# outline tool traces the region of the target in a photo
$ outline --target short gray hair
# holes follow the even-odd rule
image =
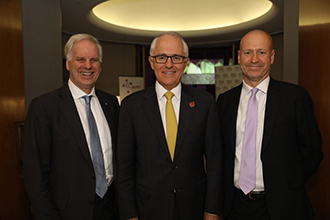
[[[159,37],[166,35],[168,35],[181,39],[183,44],[184,49],[184,53],[185,57],[188,57],[189,55],[189,49],[186,43],[182,37],[179,33],[172,31],[168,31],[170,32],[165,32],[161,34],[155,38],[153,40],[150,47],[149,55],[151,56],[155,55],[153,54],[156,44],[156,43]]]
[[[96,38],[91,35],[87,34],[76,34],[72,36],[71,36],[69,40],[67,42],[64,48],[64,52],[66,59],[70,61],[72,57],[72,49],[74,44],[79,41],[84,40],[88,40],[96,44],[96,45],[98,49],[98,54],[100,62],[102,62],[102,48],[99,42]]]

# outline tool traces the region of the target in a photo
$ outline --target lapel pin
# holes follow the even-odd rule
[[[106,101],[105,105],[107,106],[108,104]]]
[[[195,102],[193,101],[189,103],[189,105],[191,108],[195,107]]]

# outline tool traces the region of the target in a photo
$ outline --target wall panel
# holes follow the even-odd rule
[[[299,84],[305,87],[311,94],[314,104],[314,110],[323,138],[323,143],[324,159],[318,171],[307,184],[307,188],[312,201],[316,216],[315,220],[328,219],[330,212],[330,153],[329,149],[330,139],[329,133],[330,125],[330,88],[329,84],[330,80],[330,20],[330,1],[326,0],[300,0],[299,31]]]
[[[21,0],[0,1],[0,57],[1,69],[0,92],[0,182],[0,219],[7,220],[25,220],[30,218],[29,214],[30,210],[27,197],[25,193],[22,176],[19,151],[18,150],[18,143],[15,122],[24,120],[25,116],[24,82],[23,63],[22,27]]]

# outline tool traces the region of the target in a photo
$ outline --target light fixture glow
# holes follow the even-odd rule
[[[160,0],[112,0],[101,3],[93,8],[93,13],[100,19],[111,24],[123,27],[142,30],[165,31],[171,30],[176,31],[185,31],[204,30],[225,27],[239,24],[245,22],[250,21],[263,15],[271,9],[273,4],[268,0],[203,0],[168,0],[164,1]]]

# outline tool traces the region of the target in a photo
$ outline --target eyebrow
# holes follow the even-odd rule
[[[168,55],[164,53],[163,54],[155,55],[153,56],[181,56],[186,57],[183,55],[177,54],[169,55]]]
[[[79,56],[78,56],[74,59],[86,59],[87,61],[88,58],[83,57]],[[95,59],[99,60],[99,58],[97,57],[92,57],[90,58],[89,59],[90,60]]]
[[[259,50],[272,51],[270,50],[265,48],[253,49],[249,48],[251,49],[247,48],[249,49],[244,49],[239,51],[261,51]]]

